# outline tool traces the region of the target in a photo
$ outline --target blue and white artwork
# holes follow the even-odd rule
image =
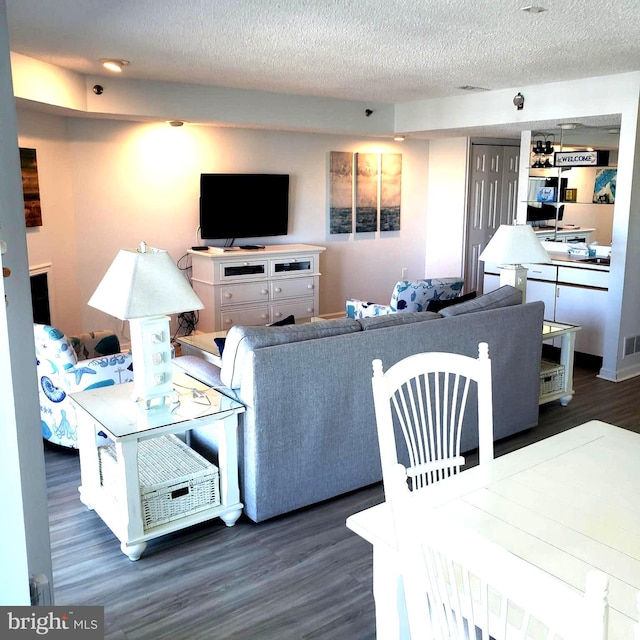
[[[615,198],[617,169],[599,169],[596,173],[594,187],[593,202],[601,204],[615,204]]]

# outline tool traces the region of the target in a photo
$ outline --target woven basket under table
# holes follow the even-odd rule
[[[142,515],[145,531],[157,526],[215,506],[220,505],[219,482],[219,475],[217,467],[189,447],[174,435],[170,434],[138,442],[138,465]],[[113,493],[115,500],[122,489],[116,487],[116,471],[118,463],[114,444],[98,447],[101,483],[105,488]]]

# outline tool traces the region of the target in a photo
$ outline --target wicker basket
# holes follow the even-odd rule
[[[543,359],[541,363],[540,376],[540,395],[546,395],[563,391],[565,387],[565,369],[563,365]]]
[[[157,526],[215,506],[220,504],[218,468],[173,435],[167,435],[138,442],[138,464],[142,514],[145,531]],[[101,483],[116,499],[124,489],[116,486],[116,470],[118,462],[114,444],[98,447]]]

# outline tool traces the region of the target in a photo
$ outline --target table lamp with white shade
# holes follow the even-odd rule
[[[479,257],[480,261],[495,263],[499,267],[500,277],[500,286],[510,285],[522,290],[522,302],[526,302],[526,277],[527,269],[522,263],[550,263],[550,258],[530,225],[500,225],[495,233]]]
[[[154,403],[163,403],[173,392],[170,329],[170,315],[204,308],[203,304],[165,250],[148,247],[142,242],[138,250],[120,250],[89,301],[89,305],[116,317],[130,322],[132,357],[135,399],[144,403],[147,408]]]

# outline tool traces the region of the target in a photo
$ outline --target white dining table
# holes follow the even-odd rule
[[[587,572],[593,567],[609,575],[609,640],[632,640],[634,626],[638,619],[638,594],[640,590],[640,434],[599,421],[591,421],[497,458],[485,467],[474,467],[414,494],[415,507],[420,513],[420,526],[426,527],[442,512],[454,520],[476,531],[583,593]],[[373,545],[373,586],[378,640],[409,638],[401,579],[399,575],[393,523],[389,504],[383,503],[347,517],[347,527]]]

